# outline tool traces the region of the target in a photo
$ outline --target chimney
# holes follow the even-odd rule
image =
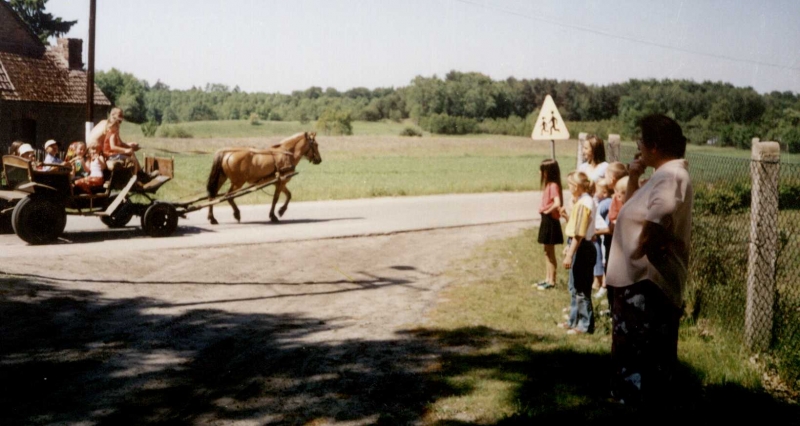
[[[83,70],[82,53],[82,39],[66,38],[59,38],[57,42],[60,52],[68,64],[69,70]]]

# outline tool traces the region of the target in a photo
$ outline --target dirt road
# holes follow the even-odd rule
[[[218,226],[209,226],[202,211],[181,220],[177,236],[161,239],[146,238],[136,226],[110,232],[95,218],[71,218],[61,243],[42,247],[27,246],[13,235],[0,235],[0,334],[4,343],[0,349],[1,406],[14,407],[0,415],[12,423],[146,423],[150,422],[276,424],[367,424],[394,420],[412,424],[422,420],[426,403],[443,392],[431,369],[444,345],[407,329],[424,323],[424,313],[437,299],[438,292],[454,279],[445,272],[486,240],[507,237],[535,224],[539,195],[534,193],[504,193],[293,203],[281,225],[268,224],[266,206],[244,207],[242,224],[234,223],[229,209],[217,209]]]

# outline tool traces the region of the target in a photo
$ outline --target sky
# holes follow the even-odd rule
[[[600,85],[647,78],[723,81],[739,87],[751,87],[761,93],[784,91],[800,92],[800,0],[657,1],[653,0],[192,0],[97,0],[95,70],[116,68],[154,84],[158,79],[176,90],[216,83],[250,92],[289,93],[314,86],[339,89],[408,86],[415,76],[443,76],[450,71],[480,72],[496,80],[548,78]],[[48,0],[46,11],[68,20],[79,20],[66,37],[84,39],[84,60],[87,64],[89,0]]]

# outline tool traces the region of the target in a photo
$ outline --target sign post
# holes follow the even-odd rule
[[[90,12],[88,42],[88,58],[87,81],[86,93],[87,101],[87,115],[85,125],[85,140],[88,144],[89,136],[93,127],[94,113],[94,86],[95,32],[96,0],[90,0]]]
[[[569,132],[551,96],[547,95],[540,111],[539,115],[534,123],[532,135],[532,139],[537,141],[544,140],[549,140],[551,143],[551,157],[555,160],[555,140],[569,140]]]

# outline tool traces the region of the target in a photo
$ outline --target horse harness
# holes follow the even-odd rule
[[[294,172],[295,167],[292,162],[293,157],[293,153],[289,151],[283,150],[270,149],[269,152],[273,159],[275,166],[275,171],[274,175],[276,179],[281,179],[281,174],[288,174]],[[262,181],[267,178],[266,176]]]

